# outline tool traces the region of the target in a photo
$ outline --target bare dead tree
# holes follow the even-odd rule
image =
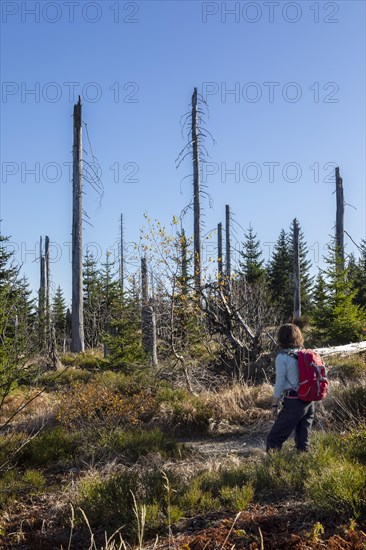
[[[194,203],[193,207],[194,215],[194,274],[195,290],[197,298],[199,301],[201,285],[201,228],[200,181],[200,163],[198,129],[198,103],[197,88],[195,88],[192,97],[192,133],[193,161],[193,199]]]
[[[188,267],[187,246],[188,248],[187,239],[183,227],[180,235],[181,251],[181,288],[184,295],[188,295]]]
[[[123,219],[123,215],[121,212],[120,225],[120,277],[120,281],[121,295],[123,298],[124,286],[124,234]]]
[[[336,244],[337,266],[343,272],[345,265],[344,242],[344,208],[345,204],[344,201],[343,180],[340,174],[339,167],[335,167],[336,191]]]
[[[295,218],[293,221],[293,232],[294,254],[294,308],[293,315],[294,319],[299,319],[301,316],[301,305],[300,282],[300,260],[299,239],[299,235],[300,229],[298,220]]]
[[[218,282],[222,281],[223,277],[223,252],[222,243],[223,245],[222,238],[222,222],[218,223],[217,233],[218,243],[218,256],[217,260],[218,268]]]
[[[230,220],[230,206],[226,204],[225,208],[226,228],[226,285],[227,293],[230,294],[231,290],[231,243]]]
[[[145,352],[149,354],[153,365],[158,367],[156,330],[156,323],[155,314],[151,300],[149,300],[148,280],[147,261],[145,256],[141,260],[141,276],[142,298],[141,313],[142,335],[142,341]]]
[[[73,117],[74,121],[73,162],[73,209],[72,232],[72,330],[71,351],[76,352],[84,352],[84,346],[83,302],[83,277],[82,254],[82,217],[83,213],[82,204],[82,118],[81,97],[79,96],[78,103],[74,105],[74,110]]]

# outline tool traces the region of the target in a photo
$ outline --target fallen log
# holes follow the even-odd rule
[[[361,342],[352,343],[345,345],[319,348],[315,348],[315,351],[321,355],[321,356],[325,357],[333,355],[348,355],[362,352],[366,352],[366,341]]]

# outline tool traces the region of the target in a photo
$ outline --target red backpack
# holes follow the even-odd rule
[[[319,354],[312,350],[306,349],[305,349],[294,352],[298,359],[299,377],[299,382],[298,397],[305,402],[318,401],[326,397],[328,384],[325,366]]]

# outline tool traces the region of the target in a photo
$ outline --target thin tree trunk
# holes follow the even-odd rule
[[[195,88],[192,97],[192,136],[193,158],[193,195],[194,203],[193,207],[194,215],[194,282],[196,298],[199,303],[200,301],[201,277],[201,220],[200,197],[200,167],[199,144],[198,117],[198,105],[197,88]]]
[[[293,224],[293,228],[294,258],[294,308],[293,315],[294,319],[299,319],[301,316],[301,305],[300,282],[300,265],[299,242],[299,223],[297,219],[294,219]]]
[[[344,200],[343,181],[340,176],[339,167],[336,167],[335,171],[336,185],[336,247],[337,265],[340,270],[343,271],[345,266],[344,253]]]
[[[141,317],[142,329],[142,342],[144,351],[149,354],[152,362],[154,366],[158,366],[157,351],[156,326],[155,313],[151,303],[149,300],[148,281],[147,261],[145,257],[141,259],[141,275],[142,297]]]
[[[120,279],[121,295],[123,299],[124,287],[124,238],[123,219],[123,215],[121,212],[120,227]]]
[[[218,256],[217,260],[218,268],[218,280],[219,284],[222,281],[223,277],[223,250],[222,246],[223,242],[222,241],[222,225],[221,221],[218,225]]]
[[[45,258],[43,254],[43,246],[42,237],[40,237],[39,255],[40,257],[40,284],[38,302],[38,321],[40,345],[41,349],[44,350],[46,345],[46,321],[45,317],[46,311],[45,312],[46,289]]]
[[[84,352],[84,346],[83,306],[83,298],[82,294],[83,290],[82,253],[82,118],[81,99],[79,95],[78,103],[74,107],[74,132],[73,155],[73,210],[72,233],[72,334],[71,351],[76,352]]]
[[[226,277],[227,291],[229,295],[231,291],[231,247],[230,224],[230,206],[226,205],[225,209],[226,213]]]
[[[50,318],[50,241],[48,236],[45,236],[45,254],[44,258],[45,266],[45,330],[47,342],[47,347],[49,347],[51,343],[50,324],[51,319]]]
[[[182,294],[186,295],[188,293],[187,278],[188,280],[187,249],[187,240],[186,238],[184,229],[182,227],[181,238],[181,288]]]

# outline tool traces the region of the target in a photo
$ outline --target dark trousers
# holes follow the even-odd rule
[[[295,442],[296,448],[300,451],[308,451],[310,444],[310,432],[314,417],[315,406],[313,402],[307,403],[298,399],[284,397],[283,407],[279,413],[275,422],[267,437],[267,452],[271,449],[281,449],[282,445],[289,437],[294,429],[295,431]]]

